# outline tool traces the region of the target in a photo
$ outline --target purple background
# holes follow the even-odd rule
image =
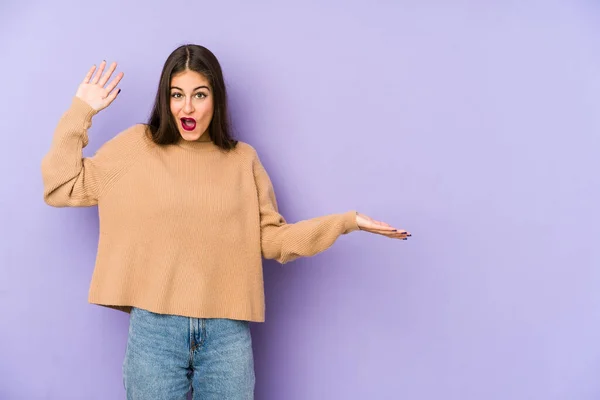
[[[13,0],[0,6],[0,42],[2,94],[0,289],[0,399],[124,399],[121,374],[128,324],[127,315],[86,303],[98,238],[97,208],[55,209],[43,204],[40,165],[58,121],[90,66],[105,58],[125,72],[120,99],[94,119],[87,156],[119,131],[148,117],[163,62],[174,48],[189,41],[212,48],[224,67],[238,138],[255,146],[272,178],[282,213],[289,222],[354,209],[414,233],[407,243],[358,231],[342,238],[327,252],[285,266],[266,261],[267,323],[252,324],[257,376],[256,399],[580,400],[600,398],[600,261],[599,174],[600,4],[595,1],[506,1],[204,2],[37,2]]]

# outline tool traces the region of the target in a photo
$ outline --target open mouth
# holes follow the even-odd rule
[[[194,130],[196,126],[196,122],[195,119],[191,118],[181,118],[181,123],[184,130],[188,131],[192,131]]]

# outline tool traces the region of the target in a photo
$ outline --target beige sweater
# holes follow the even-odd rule
[[[122,132],[102,146],[93,157],[82,158],[82,148],[88,144],[87,130],[96,111],[75,96],[71,105],[59,121],[50,150],[42,162],[45,202],[54,207],[99,205],[99,239],[97,256],[89,292],[89,302],[129,312],[133,306],[159,313],[205,318],[226,318],[263,322],[265,317],[262,258],[274,259],[283,264],[299,257],[312,256],[330,248],[339,236],[357,230],[355,210],[288,224],[279,213],[271,181],[254,148],[241,141],[233,151],[224,152],[209,140],[194,142],[183,141],[176,145],[160,146],[153,143],[144,124],[136,125]]]

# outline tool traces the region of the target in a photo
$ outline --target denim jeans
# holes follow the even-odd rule
[[[126,353],[123,365],[123,380],[128,400],[185,400],[191,387],[194,400],[224,400],[228,399],[243,400],[253,399],[255,379],[249,322],[229,319],[208,319],[159,314],[138,308],[133,308],[131,312]]]

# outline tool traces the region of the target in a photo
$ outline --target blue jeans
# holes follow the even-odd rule
[[[123,364],[123,380],[128,400],[185,400],[191,387],[194,400],[253,399],[255,380],[249,322],[227,319],[208,319],[159,314],[138,308],[133,308],[130,317],[129,332],[125,357]]]

